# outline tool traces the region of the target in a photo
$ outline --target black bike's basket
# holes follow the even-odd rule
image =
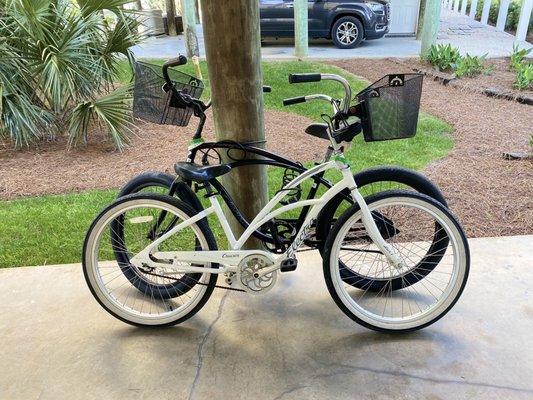
[[[201,95],[204,88],[202,81],[185,73],[169,68],[168,74],[173,84],[173,89],[165,90],[165,80],[162,75],[162,67],[158,65],[141,62],[134,62],[134,69],[135,78],[133,112],[134,116],[143,120],[159,124],[183,126],[188,125],[190,118],[193,113],[193,109],[176,100],[175,90],[192,97],[198,99]]]
[[[361,119],[365,142],[378,141],[413,137],[416,133],[422,88],[423,74],[391,74],[382,78],[359,93],[357,99],[361,106]]]

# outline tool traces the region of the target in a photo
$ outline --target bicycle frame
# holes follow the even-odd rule
[[[359,204],[362,214],[362,221],[371,239],[382,253],[399,269],[404,263],[391,245],[385,242],[379,231],[364,199],[359,192],[349,166],[339,160],[333,160],[316,166],[299,175],[275,195],[257,215],[240,237],[236,238],[225,216],[218,200],[214,195],[210,197],[211,206],[203,211],[183,221],[161,236],[132,258],[130,262],[137,266],[144,264],[154,267],[161,267],[169,269],[171,262],[173,271],[180,273],[219,273],[235,272],[240,262],[246,257],[252,255],[262,255],[271,261],[272,265],[260,270],[259,277],[279,269],[283,260],[294,258],[294,254],[307,236],[314,220],[325,205],[336,195],[347,188],[350,192],[354,201]],[[296,208],[307,207],[311,207],[294,240],[286,251],[279,255],[263,250],[240,250],[245,242],[263,225],[278,215]],[[158,246],[171,236],[213,214],[217,216],[232,250],[220,251],[157,251]],[[318,199],[304,200],[283,206],[275,209],[285,195],[285,191],[296,187],[304,181],[331,169],[339,170],[342,174],[342,180],[337,183]],[[216,263],[222,265],[222,269],[191,266],[185,267],[178,267],[177,262],[196,263]]]

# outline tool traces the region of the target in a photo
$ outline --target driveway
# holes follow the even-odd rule
[[[128,326],[106,314],[88,292],[79,265],[9,269],[0,270],[0,332],[2,340],[0,354],[0,399],[242,399],[462,399],[531,399],[533,395],[533,357],[531,333],[533,329],[533,303],[530,296],[533,283],[533,236],[471,239],[472,261],[470,279],[463,296],[453,310],[439,322],[420,332],[407,335],[384,335],[364,329],[345,317],[328,295],[322,275],[320,258],[313,252],[299,253],[300,264],[296,272],[283,275],[274,290],[262,296],[250,296],[240,293],[217,290],[205,308],[183,325],[167,329],[141,329]]]
[[[469,53],[473,55],[482,55],[487,54],[488,57],[502,57],[507,56],[511,53],[515,37],[507,33],[498,31],[493,27],[471,20],[466,16],[443,8],[438,38],[438,43],[449,43],[459,48],[462,53]],[[309,46],[309,59],[316,59],[383,58],[388,57],[397,57],[401,58],[418,57],[420,52],[420,42],[413,37],[387,37],[377,40],[363,41],[360,46],[354,49],[338,49],[328,40],[311,40]],[[149,38],[142,45],[136,46],[132,49],[138,58],[169,58],[186,53],[183,35],[175,37],[166,36]],[[294,59],[294,41],[285,39],[267,39],[261,50],[263,59]],[[205,59],[205,49],[201,24],[196,26],[199,39],[200,56]],[[528,42],[520,45],[527,48],[532,47]]]

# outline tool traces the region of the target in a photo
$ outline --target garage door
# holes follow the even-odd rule
[[[420,0],[391,0],[391,22],[389,34],[404,35],[415,34],[417,27],[420,3]]]

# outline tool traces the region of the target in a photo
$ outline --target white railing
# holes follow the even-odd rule
[[[518,24],[515,37],[517,42],[525,41],[527,34],[528,27],[533,5],[533,0],[523,0]],[[491,4],[491,0],[471,0],[471,5],[469,13],[469,19],[475,20],[477,8],[479,1],[483,1],[483,6],[480,21],[483,24],[487,25],[488,23],[490,8]],[[496,29],[500,31],[504,31],[511,0],[501,0],[498,15],[496,26]],[[455,11],[466,16],[467,2],[469,0],[443,0],[443,6],[448,9]]]

